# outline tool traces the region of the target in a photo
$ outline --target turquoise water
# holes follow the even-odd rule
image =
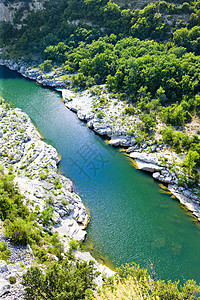
[[[8,101],[14,103],[16,107],[22,108],[30,117],[44,137],[46,141],[54,146],[62,157],[59,167],[61,172],[73,180],[76,190],[79,194],[90,211],[91,221],[87,230],[88,234],[87,243],[95,256],[115,266],[134,261],[142,266],[149,266],[152,262],[157,276],[163,279],[182,280],[193,278],[200,282],[200,225],[192,215],[182,207],[177,200],[172,198],[147,174],[135,169],[130,159],[118,150],[113,148],[93,132],[71,112],[65,108],[59,93],[49,89],[43,88],[32,81],[25,79],[16,73],[0,66],[0,94]]]

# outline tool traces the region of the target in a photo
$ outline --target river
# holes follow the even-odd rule
[[[54,146],[62,157],[59,167],[60,171],[74,182],[75,188],[90,211],[91,221],[87,229],[88,234],[86,244],[96,258],[111,266],[116,266],[133,261],[146,268],[151,262],[157,278],[168,280],[183,280],[192,278],[200,282],[200,225],[192,215],[186,210],[147,174],[134,168],[132,161],[124,153],[107,145],[105,141],[88,129],[85,123],[81,122],[74,113],[66,109],[61,99],[61,94],[48,88],[44,88],[32,81],[26,79],[15,72],[9,70],[4,67],[0,67],[0,94],[6,101],[11,102],[28,114],[43,136],[45,141]]]

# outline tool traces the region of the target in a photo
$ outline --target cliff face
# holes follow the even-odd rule
[[[21,0],[11,1],[7,0],[9,1],[2,1],[2,3],[0,3],[0,21],[9,22],[13,23],[14,18],[18,15],[21,22],[25,19],[30,11],[36,11],[43,8],[43,0],[40,1],[36,0],[29,1],[29,2]]]

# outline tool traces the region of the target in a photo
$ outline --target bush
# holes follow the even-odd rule
[[[15,284],[16,282],[16,277],[12,276],[8,278],[10,279],[9,280],[10,284]]]
[[[2,168],[2,170],[0,173],[0,219],[3,220],[8,219],[12,220],[18,216],[21,217],[25,217],[28,213],[28,208],[24,205],[23,200],[23,198],[19,193],[13,182],[14,176],[12,175],[5,175]]]
[[[4,223],[5,227],[4,233],[7,238],[11,239],[14,245],[15,244],[23,245],[27,245],[27,243],[31,243],[30,244],[38,242],[40,240],[39,231],[35,228],[34,227],[32,223],[27,220],[24,220],[20,218],[16,219],[12,222],[6,219]]]
[[[98,300],[109,299],[132,299],[136,300],[145,299],[159,300],[163,299],[168,300],[177,299],[198,299],[200,291],[200,286],[196,284],[196,282],[192,280],[188,280],[184,285],[185,286],[180,286],[178,281],[174,282],[168,281],[167,283],[161,280],[154,280],[150,274],[148,274],[147,269],[142,269],[137,265],[133,263],[133,264],[120,267],[117,271],[116,275],[110,278],[105,280],[103,287],[99,289],[98,293],[94,295],[94,299]]]
[[[47,175],[45,173],[41,172],[39,175],[40,180],[44,180],[47,179]]]
[[[98,112],[96,113],[98,114],[96,114],[99,119],[101,119],[105,116],[104,112],[100,111]]]
[[[39,66],[39,70],[42,72],[47,72],[51,71],[53,66],[52,65],[52,60],[45,60],[44,63],[40,64]]]
[[[80,243],[79,242],[72,239],[69,243],[70,248],[73,250],[78,250],[80,246]]]
[[[5,230],[5,236],[10,239],[14,244],[25,245],[27,244],[28,240],[28,233],[30,229],[30,227],[26,225],[26,223],[21,219],[17,219],[12,222],[8,221],[5,222],[6,225]]]
[[[135,111],[135,107],[134,109],[133,105],[128,105],[130,106],[126,106],[123,112],[124,114],[129,115],[134,115]]]
[[[46,299],[50,300],[63,299],[68,299],[73,300],[84,299],[88,296],[92,294],[92,289],[94,289],[95,285],[93,282],[94,278],[100,273],[95,272],[93,265],[95,264],[92,262],[78,262],[74,263],[70,262],[66,259],[60,264],[56,262],[48,266],[44,273],[40,268],[36,267],[32,267],[23,275],[23,279],[22,283],[25,287],[25,299]]]
[[[61,183],[60,182],[59,178],[55,178],[54,183],[55,189],[61,189],[62,187]]]
[[[52,224],[53,212],[53,208],[49,206],[43,210],[40,215],[39,218],[42,222],[43,225],[48,227]]]
[[[0,260],[3,260],[7,261],[11,253],[11,252],[10,248],[9,250],[7,244],[4,242],[0,242]]]

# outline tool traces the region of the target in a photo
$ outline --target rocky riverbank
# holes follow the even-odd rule
[[[42,141],[40,136],[27,114],[17,108],[13,109],[1,98],[0,107],[0,164],[4,167],[5,173],[10,169],[15,176],[15,182],[28,205],[30,212],[35,212],[39,215],[49,204],[53,210],[52,220],[54,225],[50,228],[45,228],[52,233],[58,231],[61,240],[64,245],[65,253],[69,248],[69,241],[72,239],[79,241],[84,241],[86,236],[85,229],[90,219],[87,211],[82,201],[78,195],[73,192],[73,184],[69,179],[59,174],[57,168],[59,161],[59,157],[57,151],[51,146]],[[23,272],[34,263],[34,258],[30,247],[14,246],[8,241],[3,234],[3,230],[0,230],[0,241],[6,243],[11,251],[11,254],[9,258],[12,265],[0,261],[0,295],[1,299],[23,299],[23,287],[20,283]],[[77,259],[90,260],[94,260],[96,268],[103,274],[113,274],[113,272],[104,266],[98,264],[89,253],[76,251],[75,254]],[[8,279],[14,276],[17,280],[15,284],[10,284]],[[102,274],[96,280],[98,285],[102,285]]]
[[[15,176],[15,181],[19,188],[21,194],[29,200],[31,210],[36,209],[41,212],[44,209],[47,202],[50,202],[54,210],[53,220],[56,224],[53,229],[61,233],[65,232],[68,237],[80,241],[85,240],[86,232],[84,229],[87,225],[89,221],[89,216],[79,196],[73,192],[73,185],[71,181],[58,173],[57,166],[59,159],[57,151],[51,146],[42,141],[39,134],[27,115],[18,108],[12,109],[7,109],[6,103],[3,102],[0,107],[0,126],[1,164],[7,168],[11,166]]]
[[[167,148],[164,144],[159,144],[152,140],[144,140],[139,145],[137,141],[139,137],[137,131],[137,127],[140,122],[139,118],[135,115],[125,114],[126,108],[126,102],[111,98],[104,91],[104,86],[98,87],[82,92],[74,92],[65,86],[70,85],[66,79],[65,74],[60,67],[42,75],[37,66],[35,67],[19,62],[17,63],[10,60],[1,60],[0,64],[4,65],[12,70],[16,70],[24,76],[30,79],[35,80],[42,85],[52,87],[62,92],[62,96],[66,107],[76,113],[79,119],[87,123],[88,127],[98,134],[109,139],[109,144],[116,147],[128,148],[126,152],[134,159],[139,169],[151,173],[154,179],[159,181],[167,185],[172,194],[196,216],[200,222],[200,199],[198,195],[198,189],[189,189],[187,185],[179,187],[179,178],[182,174],[181,168],[177,165],[182,161],[183,157],[181,157]]]

